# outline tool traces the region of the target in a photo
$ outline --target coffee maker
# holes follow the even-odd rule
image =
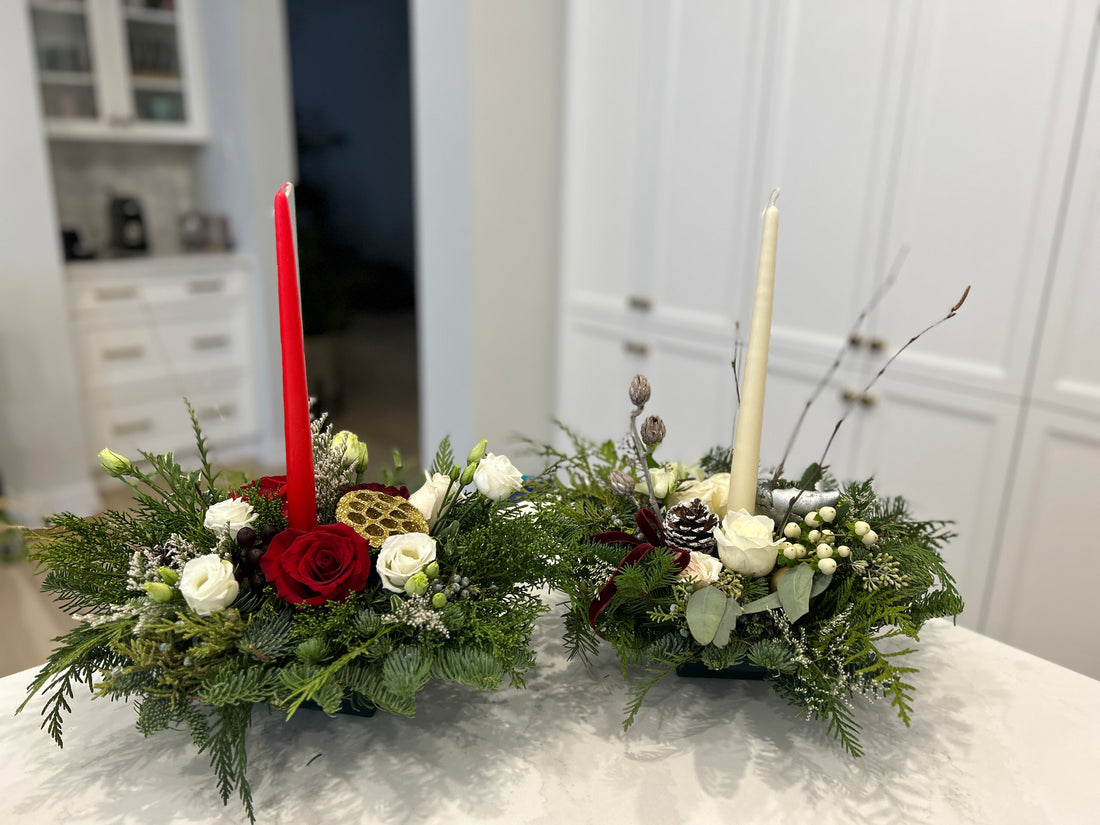
[[[117,252],[124,254],[140,254],[148,251],[148,240],[141,206],[138,200],[132,197],[118,196],[110,200],[110,215],[112,246]]]

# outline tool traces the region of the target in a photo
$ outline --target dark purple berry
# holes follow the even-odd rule
[[[261,559],[265,553],[264,547],[254,547],[247,551],[245,558],[249,565],[255,566],[259,565]]]
[[[253,590],[258,592],[258,591],[262,590],[266,583],[266,578],[262,571],[257,571],[250,576],[250,583]]]
[[[234,576],[237,581],[240,582],[245,578],[245,571],[242,565],[237,565],[234,569]]]
[[[236,543],[242,548],[247,550],[252,547],[255,543],[257,536],[256,532],[251,528],[246,526],[239,529],[236,538]]]
[[[280,531],[275,525],[264,525],[260,527],[259,535],[264,544],[268,544]]]

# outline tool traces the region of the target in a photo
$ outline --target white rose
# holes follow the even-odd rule
[[[436,559],[436,540],[424,533],[393,534],[384,540],[377,558],[376,567],[384,588],[392,592],[404,592],[405,581],[426,567]]]
[[[669,501],[670,507],[683,502],[689,502],[697,498],[707,505],[711,512],[721,514],[726,510],[730,480],[729,473],[719,473],[711,476],[701,481],[693,480],[681,485],[673,494]]]
[[[716,581],[723,569],[723,565],[720,560],[706,553],[691,550],[689,563],[685,569],[677,575],[681,579],[694,579],[694,589],[697,590]]]
[[[238,594],[239,586],[235,578],[232,563],[215,554],[208,554],[189,560],[184,566],[178,582],[179,589],[190,608],[200,616],[208,616],[214,612],[223,610],[231,604]]]
[[[204,520],[204,526],[213,531],[220,537],[224,537],[227,533],[234,541],[240,528],[251,524],[258,515],[249,503],[241,499],[230,498],[215,504],[208,508]]]
[[[719,556],[726,567],[741,574],[760,578],[771,572],[775,565],[780,546],[785,542],[782,538],[776,539],[774,535],[774,522],[770,517],[763,515],[752,515],[743,509],[727,513],[720,526],[714,527],[713,534],[717,542]]]
[[[451,484],[450,476],[440,473],[432,475],[425,471],[426,480],[423,486],[409,496],[409,502],[419,510],[426,520],[429,526],[433,525],[440,512],[446,494]]]
[[[473,476],[473,482],[480,493],[495,501],[501,501],[507,498],[513,493],[521,489],[523,485],[523,476],[505,455],[498,456],[490,452],[479,462]]]
[[[656,468],[650,468],[649,472],[653,485],[655,498],[664,499],[668,494],[671,488],[677,480],[677,476],[675,472],[665,467],[660,467]],[[636,484],[635,491],[641,494],[648,495],[648,488],[644,480]]]

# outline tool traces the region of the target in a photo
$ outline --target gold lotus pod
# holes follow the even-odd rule
[[[354,490],[347,493],[339,500],[336,510],[336,520],[351,527],[375,548],[391,535],[417,532],[428,533],[429,527],[421,512],[405,498],[391,496],[379,491],[367,490]]]

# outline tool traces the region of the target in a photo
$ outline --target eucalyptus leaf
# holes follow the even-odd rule
[[[814,575],[810,598],[814,598],[822,593],[827,589],[831,582],[833,574],[826,574],[818,572]]]
[[[772,592],[747,604],[742,607],[742,614],[751,614],[779,608],[781,605],[778,593]]]
[[[723,592],[711,585],[692,592],[686,603],[685,615],[689,630],[696,641],[702,645],[709,644],[714,638],[725,615],[727,598]]]
[[[742,609],[739,603],[733,598],[727,598],[723,615],[712,642],[713,645],[719,648],[724,648],[729,643],[731,635],[736,626],[737,619],[742,613]]]
[[[781,604],[788,617],[789,621],[795,622],[809,611],[809,601],[814,573],[813,568],[808,564],[799,564],[784,575],[779,577],[777,583],[777,593]]]

